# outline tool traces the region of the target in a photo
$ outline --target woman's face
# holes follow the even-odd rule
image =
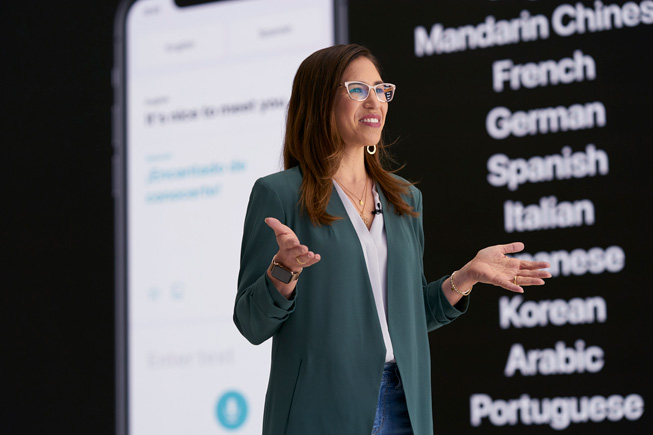
[[[346,87],[340,86],[334,106],[334,113],[337,128],[348,149],[375,145],[379,142],[387,113],[388,103],[379,101],[373,92],[369,92],[368,98],[363,101],[356,101],[349,98]],[[359,81],[371,85],[382,83],[380,75],[372,61],[365,57],[359,57],[352,61],[345,70],[340,83],[348,81]]]

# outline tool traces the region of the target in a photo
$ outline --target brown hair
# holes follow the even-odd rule
[[[333,187],[332,178],[339,166],[345,146],[336,126],[333,109],[335,99],[340,82],[346,68],[354,59],[363,56],[371,60],[380,73],[380,63],[367,48],[355,44],[333,46],[317,51],[303,61],[295,76],[288,109],[283,155],[285,170],[299,165],[303,173],[300,202],[301,209],[305,210],[313,223],[319,225],[329,225],[340,217],[329,215],[326,211]],[[404,200],[401,195],[408,194],[410,184],[391,175],[394,171],[385,170],[382,163],[389,159],[382,140],[377,145],[378,152],[373,155],[365,153],[365,166],[372,179],[377,182],[388,200],[394,207],[397,214],[415,216],[419,215]]]

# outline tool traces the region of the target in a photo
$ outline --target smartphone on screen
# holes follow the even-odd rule
[[[249,193],[256,179],[282,169],[281,155],[287,106],[294,74],[302,60],[318,49],[347,41],[346,4],[338,0],[235,0],[223,1],[129,0],[121,4],[115,22],[114,114],[114,191],[116,210],[117,433],[122,435],[165,434],[260,434],[270,358],[270,345],[252,346],[239,334],[232,320],[239,265],[240,242]]]

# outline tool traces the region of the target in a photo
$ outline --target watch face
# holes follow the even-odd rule
[[[291,281],[292,277],[292,273],[289,271],[279,266],[275,265],[272,267],[271,274],[272,276],[282,282],[287,284]]]

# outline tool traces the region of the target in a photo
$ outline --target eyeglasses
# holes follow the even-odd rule
[[[348,95],[352,100],[359,101],[365,101],[369,95],[370,89],[373,89],[376,96],[379,101],[389,103],[393,98],[395,93],[396,87],[394,84],[386,83],[382,83],[375,85],[369,85],[363,82],[350,81],[344,82],[344,86],[347,90]]]

